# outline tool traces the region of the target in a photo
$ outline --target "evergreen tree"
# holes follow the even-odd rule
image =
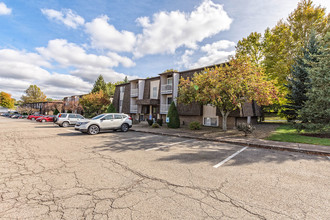
[[[313,63],[312,67],[309,71],[309,77],[310,79],[309,88],[306,95],[308,99],[303,107],[299,113],[299,116],[303,123],[296,125],[301,129],[305,129],[315,131],[330,132],[330,47],[330,31],[324,36],[324,43],[320,50],[320,54],[313,55],[313,59],[317,59],[319,61]]]
[[[124,83],[128,83],[129,81],[127,76],[125,76],[124,81]]]
[[[110,104],[107,110],[107,113],[117,113],[115,108],[113,104],[114,103],[110,103]]]
[[[58,109],[56,108],[53,114],[56,115],[59,113]]]
[[[171,128],[179,128],[180,126],[180,121],[178,112],[176,106],[174,102],[172,102],[169,108],[167,117],[169,117],[169,123],[167,123],[168,127]]]
[[[292,67],[291,76],[288,80],[288,84],[286,85],[289,91],[286,97],[288,101],[288,104],[284,106],[286,108],[283,112],[286,116],[288,120],[292,120],[297,119],[298,112],[304,105],[307,100],[306,92],[309,86],[309,75],[308,73],[314,62],[316,62],[316,55],[319,55],[320,46],[317,40],[314,32],[311,33],[310,39],[306,47],[302,47],[302,56],[298,56],[295,61],[295,63]]]
[[[107,84],[106,84],[102,75],[99,75],[99,76],[95,82],[92,90],[91,93],[96,93],[100,91],[101,89],[104,93],[108,94],[108,89]]]

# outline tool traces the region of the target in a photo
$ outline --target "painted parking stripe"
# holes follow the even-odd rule
[[[144,150],[147,151],[155,150],[167,147],[178,144],[187,142],[192,141],[194,140],[184,140],[186,141],[176,142],[171,144],[165,145],[158,147],[151,148]]]
[[[66,130],[73,133],[81,133],[79,131],[71,130]]]
[[[249,147],[245,147],[240,150],[236,152],[230,156],[228,157],[224,160],[217,164],[212,167],[217,168],[219,167],[234,157]]]

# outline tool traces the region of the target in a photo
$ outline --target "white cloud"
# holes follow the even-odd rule
[[[236,45],[235,42],[230,41],[226,40],[221,40],[216,42],[215,42],[211,44],[207,44],[201,47],[201,51],[209,53],[212,51],[218,51],[216,50],[226,49],[232,47],[234,47]]]
[[[27,53],[24,51],[20,51],[9,49],[2,49],[0,52],[0,77],[6,77],[24,79],[36,79],[44,77],[49,75],[49,72],[42,68],[42,66],[47,67],[52,66],[39,55],[34,53]]]
[[[84,21],[85,22],[83,18],[75,13],[70,9],[62,9],[61,11],[57,11],[52,9],[41,9],[42,13],[48,17],[48,19],[57,21],[61,22],[67,26],[76,29],[78,26],[83,25],[84,25]]]
[[[119,65],[121,62],[125,66],[132,66],[135,64],[129,58],[125,57],[121,57],[120,55],[113,53],[109,53],[110,56],[106,56],[91,54],[87,54],[85,50],[77,45],[73,43],[69,43],[63,39],[56,39],[48,42],[48,47],[43,47],[37,48],[37,51],[46,58],[50,60],[54,60],[64,67],[73,66],[73,67],[82,68],[88,66],[99,68],[99,67],[104,68],[114,67]]]
[[[0,15],[10,15],[12,11],[12,9],[7,7],[5,3],[1,2],[0,3]]]
[[[187,68],[196,68],[200,67],[205,66],[222,63],[228,61],[230,56],[232,56],[236,53],[233,47],[236,45],[234,42],[226,40],[221,40],[211,44],[207,44],[201,47],[199,51],[198,52],[203,54],[196,62],[192,62],[192,55],[197,53],[197,51],[187,50],[185,52],[181,57],[181,59],[178,63],[178,64]],[[231,49],[233,50],[225,51],[225,49]]]
[[[100,16],[102,17],[95,18],[92,22],[86,23],[85,28],[86,26],[86,32],[91,35],[92,45],[97,48],[106,49],[117,51],[127,51],[129,52],[133,50],[133,47],[136,41],[136,37],[135,37],[134,33],[127,31],[119,31],[112,25],[108,23],[109,18],[106,16]]]
[[[224,10],[222,5],[213,3],[211,0],[204,0],[200,6],[190,13],[186,13],[178,11],[166,12],[160,12],[153,15],[152,23],[148,17],[142,17],[137,19],[138,24],[143,27],[143,33],[138,35],[137,45],[133,54],[137,57],[141,57],[147,54],[169,53],[173,54],[178,47],[184,46],[191,49],[197,49],[197,42],[200,42],[204,39],[212,36],[224,30],[228,30],[232,21]]]

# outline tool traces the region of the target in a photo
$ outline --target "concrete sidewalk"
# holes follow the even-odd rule
[[[286,151],[299,152],[303,153],[330,156],[330,147],[328,146],[317,145],[296,143],[273,141],[255,138],[253,137],[245,137],[242,133],[235,130],[231,130],[223,133],[220,129],[212,128],[207,128],[203,127],[203,129],[193,131],[186,127],[177,129],[170,129],[165,125],[160,128],[153,128],[144,123],[141,123],[137,125],[133,125],[132,130],[137,132],[141,132],[155,134],[163,135],[180,137],[191,138],[202,140],[213,141],[234,144],[245,146],[262,148]]]

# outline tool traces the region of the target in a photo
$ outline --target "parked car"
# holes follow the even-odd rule
[[[20,114],[14,114],[9,117],[13,119],[18,119],[20,116]]]
[[[129,116],[125,114],[119,113],[105,113],[107,114],[103,114],[96,116],[90,120],[84,120],[77,122],[75,126],[75,130],[78,130],[84,133],[87,133],[91,135],[97,134],[101,131],[108,130],[119,130],[119,129],[124,132],[127,132],[132,126],[132,118]]]
[[[24,119],[28,117],[28,115],[21,115],[20,114],[19,119]]]
[[[59,125],[61,127],[68,127],[70,125],[74,125],[80,120],[85,119],[82,115],[78,114],[68,113],[60,113],[56,118],[55,122],[54,123]]]
[[[55,116],[53,115],[49,115],[41,117],[40,117],[35,120],[38,122],[53,122],[53,120]]]
[[[29,115],[27,118],[27,119],[35,121],[33,120],[35,120],[40,117],[45,116],[41,114],[35,114],[33,115]]]

